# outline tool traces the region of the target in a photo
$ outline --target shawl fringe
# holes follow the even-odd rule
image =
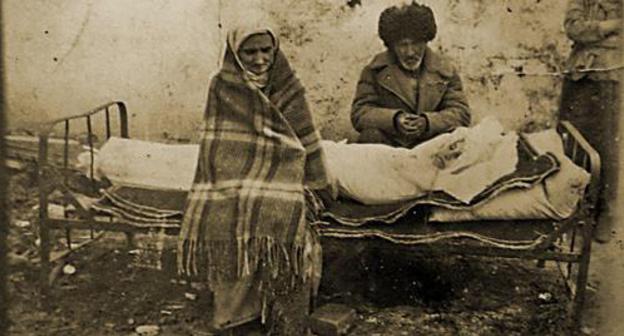
[[[194,239],[189,239],[182,243],[182,253],[178,253],[178,264],[184,267],[179,270],[180,274],[206,281],[208,285],[233,281],[260,271],[265,280],[282,280],[289,283],[289,288],[294,288],[299,284],[307,282],[310,276],[309,272],[305,272],[308,266],[306,258],[306,242],[304,241],[287,246],[270,237],[249,239],[245,243],[240,238],[234,250],[230,241],[207,241],[200,244]],[[219,260],[230,260],[230,258],[221,258],[227,253],[236,252],[238,261],[235,267],[220,264]]]

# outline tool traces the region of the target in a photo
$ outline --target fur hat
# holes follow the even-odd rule
[[[414,1],[408,5],[404,5],[400,7],[394,6],[385,9],[381,14],[379,19],[378,30],[379,37],[383,40],[384,44],[389,47],[399,40],[406,38],[410,38],[419,42],[428,42],[434,39],[437,32],[437,28],[433,12],[428,6],[419,4]]]

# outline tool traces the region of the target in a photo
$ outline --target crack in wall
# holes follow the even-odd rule
[[[57,63],[54,71],[55,73],[58,69],[76,48],[78,45],[87,27],[91,17],[93,2],[89,1],[87,5],[87,9],[85,15],[81,24],[78,30],[71,43],[69,48],[62,56],[57,58]]]

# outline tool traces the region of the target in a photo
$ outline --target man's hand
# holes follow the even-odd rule
[[[404,112],[399,112],[395,118],[395,124],[398,131],[402,134],[412,136],[420,136],[426,132],[427,124],[426,117],[419,115],[415,115]]]

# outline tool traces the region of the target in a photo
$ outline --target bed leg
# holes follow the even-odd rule
[[[593,230],[593,225],[589,224],[585,224],[583,228],[583,243],[579,263],[579,268],[576,283],[576,290],[574,298],[572,314],[572,326],[575,330],[579,330],[582,326],[582,312],[585,301],[587,283],[588,281],[588,274],[590,258]]]
[[[49,229],[45,228],[46,224],[44,221],[40,221],[39,233],[40,245],[39,251],[40,253],[41,266],[40,283],[42,294],[44,297],[48,295],[50,291],[49,277],[50,275],[50,236]]]
[[[134,249],[135,245],[134,236],[135,236],[133,232],[125,232],[126,236],[127,248],[131,250],[132,249]]]
[[[311,315],[314,311],[316,308],[317,303],[317,299],[313,289],[311,285],[310,287],[311,287],[309,291],[308,314],[309,315]]]
[[[40,282],[42,298],[42,305],[46,305],[48,295],[50,291],[50,286],[48,281],[50,270],[50,231],[47,225],[46,219],[48,218],[48,197],[49,189],[45,174],[45,168],[47,164],[48,140],[47,135],[40,135],[39,140],[38,167],[37,175],[39,191],[39,203],[38,226],[40,244],[39,247],[41,266]]]

